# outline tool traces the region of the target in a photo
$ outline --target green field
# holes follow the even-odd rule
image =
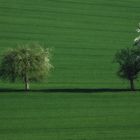
[[[52,48],[52,62],[55,68],[48,79],[44,84],[34,85],[35,88],[37,86],[42,88],[52,87],[50,88],[60,87],[75,88],[73,87],[86,88],[128,88],[128,83],[117,78],[116,73],[116,64],[112,63],[115,52],[121,48],[131,47],[133,43],[133,40],[137,35],[135,30],[140,20],[140,0],[120,0],[116,1],[108,0],[42,0],[0,0],[0,42],[1,54],[7,47],[14,47],[20,43],[26,43],[32,41],[37,41],[46,46]],[[20,84],[15,86],[16,88],[22,86]]]
[[[61,94],[51,93],[53,94],[45,94],[41,93],[39,94],[31,93],[28,95],[18,93],[16,94],[10,94],[6,93],[4,94],[0,94],[0,139],[3,140],[139,140],[140,138],[140,94],[125,93],[117,94],[112,93],[108,93],[78,94],[67,93]]]
[[[118,49],[132,46],[133,40],[138,34],[136,34],[136,28],[140,20],[140,0],[119,0],[115,1],[111,0],[29,0],[0,0],[0,55],[8,48],[15,47],[19,44],[31,42],[38,42],[43,45],[52,49],[52,63],[54,67],[49,77],[41,83],[33,83],[31,86],[34,92],[30,92],[29,95],[17,91],[24,88],[23,83],[12,83],[12,84],[0,82],[0,140],[140,140],[140,94],[127,91],[119,91],[119,89],[125,89],[129,86],[127,81],[122,81],[116,76],[117,66],[113,61],[114,55]],[[136,88],[140,88],[140,82],[136,81]],[[52,89],[58,89],[56,94]]]

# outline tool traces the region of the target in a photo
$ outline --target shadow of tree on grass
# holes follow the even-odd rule
[[[132,91],[129,89],[122,89],[106,88],[58,88],[54,89],[56,88],[52,89],[54,88],[42,89],[32,89],[28,91],[26,91],[22,89],[15,89],[11,88],[13,89],[7,88],[0,88],[0,93],[5,93],[3,92],[8,93],[13,93],[22,92],[20,93],[25,92],[30,92],[39,93],[37,92],[41,93],[39,92],[46,93],[101,93],[110,92],[114,93],[112,92],[116,93],[125,92]],[[138,89],[136,90],[131,92],[140,91],[140,89]]]

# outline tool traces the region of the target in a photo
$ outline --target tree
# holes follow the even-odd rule
[[[130,84],[131,90],[135,90],[134,84],[134,80],[137,79],[138,75],[140,71],[140,49],[138,48],[125,48],[127,49],[122,49],[116,53],[115,57],[115,61],[119,64],[119,69],[117,73],[119,77],[124,78],[122,79],[126,79],[130,81]]]
[[[46,76],[47,76],[49,71],[52,67],[51,63],[50,65],[49,54],[49,50],[42,47],[41,45],[32,43],[32,44],[21,45],[17,48],[14,49],[14,48],[9,49],[2,57],[1,63],[0,66],[0,78],[3,80],[9,80],[10,82],[14,82],[20,80],[25,83],[25,90],[29,90],[30,88],[29,86],[30,82],[35,81],[39,81]]]
[[[134,46],[139,46],[140,48],[140,36],[137,36],[134,40]],[[138,29],[137,27],[136,31],[138,34],[140,31],[140,24],[139,22]]]

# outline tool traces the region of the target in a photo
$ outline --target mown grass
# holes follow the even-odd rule
[[[32,0],[28,1],[29,0],[11,0],[3,1],[5,0],[0,0],[0,42],[1,54],[7,47],[14,47],[20,43],[26,43],[32,41],[38,41],[46,46],[52,48],[52,62],[55,68],[48,79],[48,83],[45,84],[51,87],[84,87],[91,87],[100,88],[104,87],[109,88],[113,87],[118,88],[124,88],[128,87],[128,83],[124,82],[117,78],[116,73],[117,66],[112,62],[114,57],[115,52],[121,48],[128,47],[132,46],[133,40],[137,35],[135,30],[140,18],[139,14],[140,12],[140,0],[121,0],[117,1],[105,0],[86,0],[88,1],[80,0],[35,0],[37,1]]]
[[[37,94],[32,92],[28,95],[23,92],[14,94],[7,93],[0,93],[0,139],[7,140],[44,140],[48,139],[53,140],[104,140],[125,140],[123,139],[132,140],[140,140],[140,122],[139,118],[140,114],[140,95],[132,92],[112,93],[85,93],[81,94],[65,93],[55,93],[49,94],[38,92]]]
[[[18,44],[33,41],[37,41],[51,48],[52,48],[52,62],[55,68],[48,79],[44,82],[39,84],[32,84],[30,89],[41,89],[40,92],[31,92],[28,95],[18,91],[22,89],[24,85],[19,83],[13,84],[0,82],[0,139],[5,140],[90,140],[140,140],[140,122],[139,118],[140,114],[140,96],[137,91],[135,93],[123,90],[128,87],[128,83],[117,78],[116,73],[117,66],[113,62],[115,52],[121,48],[132,46],[133,42],[132,40],[137,36],[135,30],[140,18],[140,0],[120,0],[116,1],[108,0],[32,0],[6,0],[8,1],[0,0],[0,55],[9,47],[14,47]],[[48,88],[65,88],[71,89],[78,88],[89,89],[93,88],[93,92],[98,91],[98,93],[85,93],[83,92],[78,94],[70,92],[69,93],[65,92],[61,93],[46,92]],[[100,93],[101,89],[122,89],[121,92],[107,92],[107,91]],[[6,92],[5,89],[11,89],[10,93]],[[137,88],[139,88],[139,82],[137,82]],[[41,92],[44,88],[45,92]],[[17,91],[13,92],[16,88]]]

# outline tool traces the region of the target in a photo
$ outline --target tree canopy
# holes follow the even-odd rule
[[[138,36],[134,39],[134,46],[139,46],[140,48],[140,35]],[[138,29],[137,27],[136,31],[138,34],[140,31],[140,24],[139,22]]]
[[[12,48],[8,50],[5,54],[3,54],[0,66],[0,78],[4,80],[8,80],[12,82],[15,82],[16,80],[20,80],[24,82],[25,84],[25,89],[28,90],[29,90],[29,83],[32,81],[39,81],[48,75],[48,73],[52,67],[51,63],[50,65],[50,60],[49,49],[44,48],[39,44],[27,44],[25,45],[20,45],[20,46],[16,48]]]
[[[119,64],[119,68],[117,73],[119,77],[124,78],[122,79],[126,79],[130,81],[131,90],[132,90],[136,89],[134,87],[134,80],[137,79],[138,75],[140,71],[140,49],[138,48],[124,48],[126,49],[122,49],[116,53],[115,57],[115,61]]]

